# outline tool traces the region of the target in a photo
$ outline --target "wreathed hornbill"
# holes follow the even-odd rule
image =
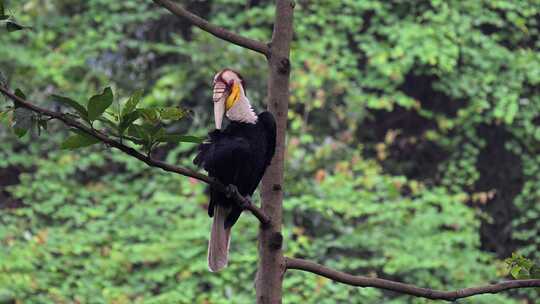
[[[276,124],[273,115],[269,112],[263,112],[257,115],[251,106],[246,94],[244,79],[240,74],[230,69],[225,69],[215,75],[213,83],[213,94],[215,125],[216,129],[208,134],[208,139],[198,146],[198,154],[194,160],[194,164],[205,169],[209,175],[216,178],[225,185],[233,185],[237,187],[239,193],[244,196],[251,196],[256,189],[275,152],[276,132]],[[208,266],[210,271],[215,272],[227,266],[231,228],[238,219],[242,211],[232,198],[228,198],[225,194],[210,187],[210,201],[208,209],[208,214],[213,220],[208,250]],[[230,121],[229,125],[223,130],[221,128],[224,114]]]

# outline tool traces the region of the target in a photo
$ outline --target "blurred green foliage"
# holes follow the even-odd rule
[[[308,258],[348,272],[390,278],[437,289],[461,288],[533,269],[517,256],[507,261],[511,274],[502,260],[516,251],[531,260],[540,259],[540,160],[537,155],[540,148],[540,4],[539,0],[515,1],[392,1],[297,1],[292,59],[293,71],[286,173],[285,233],[287,254]],[[216,275],[206,270],[206,244],[209,230],[204,185],[193,180],[149,168],[119,152],[99,145],[74,151],[58,150],[69,133],[62,125],[51,123],[44,137],[30,131],[20,140],[9,127],[14,113],[0,117],[0,233],[0,302],[34,303],[252,303],[254,296],[257,221],[245,215],[234,228],[230,266]],[[20,87],[31,101],[53,109],[71,109],[53,102],[52,93],[82,100],[112,84],[115,96],[129,96],[135,91],[145,89],[138,104],[141,108],[179,107],[192,113],[165,126],[172,132],[202,136],[211,128],[211,77],[223,66],[239,70],[247,80],[249,97],[259,109],[264,106],[266,64],[263,57],[218,40],[146,1],[111,1],[27,0],[6,2],[7,12],[32,30],[0,33],[0,68],[12,87]],[[284,303],[425,303],[429,301],[373,289],[347,287],[310,274],[290,271],[285,278]],[[259,40],[269,40],[273,19],[272,1],[211,1],[184,1],[186,7],[215,23]],[[155,156],[177,164],[190,165],[195,147],[194,143],[166,144],[155,151]],[[462,303],[516,303],[539,298],[534,290],[466,298]]]
[[[510,269],[510,273],[514,278],[519,279],[536,279],[540,278],[540,266],[534,262],[518,254],[514,253],[513,252],[512,257],[506,259],[505,261]]]

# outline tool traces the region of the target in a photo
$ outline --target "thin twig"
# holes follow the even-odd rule
[[[286,269],[295,269],[313,273],[335,281],[354,286],[363,287],[373,287],[430,299],[453,301],[457,299],[464,298],[476,295],[491,293],[496,293],[510,289],[523,288],[540,287],[540,279],[519,280],[505,281],[500,283],[451,291],[442,291],[425,288],[417,287],[413,285],[388,280],[363,276],[357,276],[338,271],[316,263],[307,260],[295,258],[286,258]]]
[[[198,172],[184,167],[174,166],[152,158],[139,152],[135,149],[124,144],[110,137],[98,130],[89,127],[71,118],[66,114],[45,109],[37,106],[17,96],[8,89],[0,85],[0,92],[13,101],[19,106],[48,117],[59,120],[66,125],[77,129],[89,135],[94,137],[106,145],[117,149],[145,163],[149,166],[159,168],[166,171],[194,178],[210,185],[217,190],[224,193],[228,191],[227,187],[216,179]],[[238,205],[252,212],[263,225],[270,223],[270,219],[267,215],[263,213],[261,209],[251,203],[251,201],[244,197],[240,193],[236,192],[231,196]]]
[[[245,37],[215,25],[200,17],[190,12],[181,6],[169,0],[153,0],[153,2],[165,8],[175,15],[188,20],[192,24],[217,37],[237,45],[261,53],[268,57],[269,49],[265,43]]]

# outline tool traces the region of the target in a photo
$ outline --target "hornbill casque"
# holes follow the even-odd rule
[[[225,185],[233,185],[237,187],[239,193],[244,196],[251,196],[256,189],[275,152],[276,132],[276,124],[273,115],[266,111],[257,115],[253,109],[246,95],[245,82],[240,74],[230,69],[225,69],[215,75],[213,82],[213,95],[215,124],[216,130],[210,132],[206,141],[199,145],[198,154],[193,161],[197,166],[202,167],[208,172],[209,176],[216,178]],[[228,257],[231,229],[240,216],[242,209],[235,201],[224,193],[218,191],[210,186],[210,198],[208,213],[213,219],[208,250],[208,266],[210,271],[215,272],[225,267],[228,262]],[[221,129],[224,115],[231,121],[225,129]]]

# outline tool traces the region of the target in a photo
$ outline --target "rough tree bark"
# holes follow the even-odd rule
[[[285,270],[285,263],[282,251],[283,238],[281,233],[282,219],[283,186],[285,141],[287,126],[287,115],[289,99],[289,85],[290,63],[289,58],[291,41],[293,34],[293,16],[294,2],[290,0],[277,0],[273,34],[269,47],[268,59],[269,73],[267,92],[267,98],[268,110],[276,117],[277,127],[276,153],[271,164],[262,180],[261,191],[262,209],[271,219],[271,224],[261,228],[259,235],[259,264],[256,283],[257,304],[282,303],[282,282]]]

